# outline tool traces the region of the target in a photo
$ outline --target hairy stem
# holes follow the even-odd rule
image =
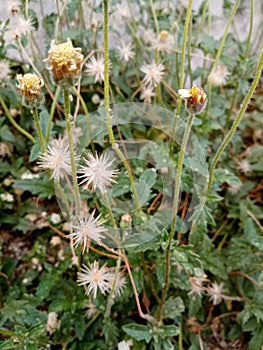
[[[161,323],[162,319],[162,312],[167,293],[168,292],[170,272],[170,253],[172,241],[174,237],[176,228],[177,217],[177,213],[179,205],[179,201],[181,182],[181,177],[185,152],[191,129],[194,117],[194,114],[189,114],[189,116],[183,138],[177,166],[177,170],[175,182],[175,187],[173,203],[173,218],[171,228],[168,245],[166,250],[165,261],[165,278],[164,285],[159,308],[158,313],[158,322]]]
[[[42,132],[40,124],[38,115],[38,111],[36,107],[34,107],[32,111],[30,112],[32,112],[35,123],[36,126],[39,139],[42,151],[43,152],[47,151],[46,150],[45,140]]]
[[[34,143],[35,143],[36,139],[35,141],[34,137],[21,127],[17,124],[10,112],[4,101],[0,95],[0,104],[1,104],[4,111],[11,124],[21,133]]]
[[[75,191],[76,209],[76,214],[79,215],[80,211],[80,197],[78,184],[77,179],[77,174],[75,160],[74,155],[75,157],[74,150],[74,146],[72,132],[71,122],[70,105],[69,96],[69,92],[67,88],[64,88],[63,93],[64,91],[64,105],[66,124],[68,138],[70,155],[71,165],[73,183],[74,193]]]
[[[183,39],[182,48],[180,73],[179,82],[179,89],[183,89],[184,82],[185,76],[185,61],[186,49],[187,37],[191,15],[192,5],[193,1],[189,0],[188,8],[187,9],[185,23],[184,28]],[[170,155],[172,155],[173,148],[175,135],[176,126],[175,122],[173,128],[171,135],[170,144]],[[181,103],[182,103],[181,99],[178,99],[177,102],[176,115],[180,115]]]
[[[261,48],[261,53],[256,72],[253,81],[249,90],[242,104],[238,114],[236,118],[233,123],[231,128],[225,137],[223,141],[217,151],[212,161],[210,169],[208,184],[207,189],[206,196],[208,196],[209,192],[210,192],[213,178],[213,176],[217,163],[226,147],[231,140],[238,126],[252,96],[254,92],[260,78],[262,69],[263,67],[263,51]]]

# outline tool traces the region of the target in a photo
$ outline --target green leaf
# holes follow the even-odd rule
[[[148,169],[143,172],[144,173],[140,176],[140,180],[144,181],[150,189],[151,188],[152,188],[155,183],[156,179],[156,170],[154,169]]]
[[[143,340],[147,343],[149,343],[152,338],[152,330],[149,325],[141,325],[133,323],[129,323],[131,324],[124,325],[122,328],[128,335],[134,338],[138,341],[142,341]]]
[[[5,175],[6,173],[11,172],[13,168],[9,163],[1,161],[0,164],[0,174],[1,174]]]
[[[164,305],[163,316],[164,318],[173,319],[174,319],[179,316],[184,312],[185,308],[184,303],[181,297],[172,297],[168,299],[167,299]]]
[[[159,337],[163,339],[170,337],[172,337],[176,336],[180,333],[179,328],[179,327],[172,325],[166,325],[162,326],[157,327],[159,328],[154,329],[154,334],[153,336],[157,335]]]
[[[122,247],[128,250],[132,250],[134,252],[142,252],[150,249],[151,250],[155,249],[160,246],[157,239],[154,235],[147,232],[143,232],[141,233],[132,235],[125,240]]]
[[[214,172],[214,181],[221,184],[222,183],[226,183],[229,185],[242,185],[242,183],[238,177],[232,173],[227,169],[216,169]]]
[[[39,154],[41,151],[41,146],[39,142],[39,139],[33,146],[31,149],[29,161],[32,162],[33,162],[38,158]]]
[[[75,328],[75,332],[78,339],[81,340],[83,339],[86,329],[86,323],[83,317],[77,317],[75,320],[74,324]],[[76,314],[77,316],[77,313]]]
[[[13,134],[11,132],[8,126],[6,125],[5,125],[1,127],[0,131],[1,139],[5,141],[11,142],[15,142],[15,138]]]
[[[48,275],[42,277],[42,278],[38,286],[36,293],[36,295],[42,299],[42,300],[46,298],[50,294],[51,288],[55,286],[57,282],[58,278],[59,277],[53,276],[52,277],[49,273]]]
[[[142,207],[147,204],[148,200],[149,200],[150,194],[151,193],[150,189],[146,183],[145,182],[145,181],[140,179],[138,183],[136,183],[136,191],[138,195],[138,199],[141,207]]]
[[[50,179],[46,176],[41,177],[43,178],[26,179],[22,180],[17,180],[13,185],[14,188],[20,189],[26,191],[28,191],[35,195],[38,195],[40,199],[41,198],[47,198],[49,199],[56,194],[55,193],[53,182],[49,180]]]
[[[49,118],[50,117],[48,111],[46,110],[42,110],[40,113],[39,117],[41,129],[44,137],[45,137],[46,133],[47,133]]]
[[[263,329],[262,325],[260,326],[259,326],[254,330],[253,335],[250,342],[247,350],[260,350],[262,349],[263,339]]]

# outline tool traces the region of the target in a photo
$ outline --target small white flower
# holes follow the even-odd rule
[[[52,145],[47,146],[47,151],[39,157],[40,161],[38,163],[40,168],[48,170],[51,170],[51,174],[50,178],[53,178],[57,180],[63,178],[67,175],[71,175],[71,164],[69,148],[68,144],[62,139],[53,140]],[[75,156],[76,162],[80,158]]]
[[[110,276],[109,282],[113,288],[113,284],[114,286],[114,296],[120,296],[122,294],[123,290],[124,289],[126,285],[126,281],[125,277],[122,273],[118,273],[116,277],[114,272],[112,273],[111,274],[111,278]],[[115,281],[115,286],[114,284]],[[114,279],[116,278],[116,280]]]
[[[217,284],[217,282],[213,282],[215,283],[212,283],[212,287],[208,287],[208,288],[207,292],[210,297],[210,299],[213,303],[214,305],[218,305],[222,300],[224,296],[222,294],[224,291],[224,283]]]
[[[91,189],[91,191],[96,191],[94,190],[99,189],[102,194],[106,193],[109,187],[111,187],[111,182],[116,182],[113,178],[117,176],[118,171],[110,169],[114,160],[109,160],[106,154],[101,155],[101,156],[89,154],[87,159],[84,158],[85,166],[80,166],[79,173],[84,175],[80,175],[79,178],[82,179],[80,185],[85,184],[82,189]]]
[[[59,214],[55,213],[53,213],[50,215],[50,219],[51,223],[55,224],[59,224],[61,222],[61,218]]]
[[[152,87],[156,87],[161,81],[164,74],[164,70],[165,68],[162,63],[157,64],[156,62],[152,62],[151,64],[147,64],[142,66],[140,69],[144,74],[145,72],[145,78],[144,76],[143,83],[147,86]]]
[[[210,73],[208,77],[208,81],[212,86],[216,86],[216,87],[225,85],[226,81],[227,78],[230,74],[227,69],[224,65],[220,64],[216,69],[215,71]]]
[[[103,237],[103,233],[107,232],[107,229],[102,224],[106,221],[100,220],[100,215],[96,218],[94,218],[95,210],[94,210],[91,215],[87,218],[81,219],[79,219],[79,224],[77,225],[72,225],[73,231],[75,231],[68,235],[73,239],[73,243],[75,247],[82,246],[82,253],[83,255],[86,249],[88,250],[90,245],[90,242],[93,241],[99,244],[101,244],[101,240]]]
[[[241,185],[231,185],[228,187],[228,191],[233,195],[238,193],[241,188]]]
[[[123,43],[122,42],[122,46],[117,47],[118,53],[119,58],[124,61],[127,62],[132,59],[135,55],[135,52],[133,50],[133,45],[130,43],[126,45]]]
[[[17,27],[11,27],[4,33],[4,37],[7,44],[9,44],[17,41],[21,36],[22,35],[20,29]]]
[[[58,316],[56,312],[50,312],[48,315],[47,325],[46,323],[47,330],[50,334],[54,333],[55,330],[60,327],[60,321],[58,321]]]
[[[86,64],[84,73],[85,72],[89,76],[95,77],[95,83],[97,82],[102,83],[103,80],[104,82],[104,57],[100,55],[96,58],[93,56],[92,56],[87,64]],[[110,63],[109,66],[110,68]]]
[[[192,287],[190,292],[188,294],[189,296],[194,295],[196,295],[201,296],[204,290],[203,283],[205,281],[205,277],[201,278],[197,277],[194,277],[190,278],[191,287]]]
[[[140,36],[144,43],[150,46],[153,46],[155,44],[156,40],[156,35],[152,28],[147,29],[143,28],[140,28]]]
[[[241,160],[238,164],[238,169],[245,174],[249,173],[251,170],[250,164],[247,159],[245,159]]]
[[[141,91],[140,98],[140,100],[144,100],[142,101],[146,103],[151,103],[152,99],[155,95],[155,94],[152,87],[143,87]]]
[[[33,21],[32,17],[28,17],[27,19],[20,17],[18,23],[18,27],[20,31],[21,35],[25,35],[31,32],[35,29],[33,25]]]
[[[172,52],[174,48],[174,40],[173,36],[169,33],[167,31],[163,30],[164,31],[161,31],[157,39],[153,45],[153,48],[159,50],[157,51],[166,52]]]
[[[85,315],[88,319],[89,319],[96,315],[98,311],[95,305],[95,304],[90,301],[86,306]]]
[[[16,16],[20,11],[20,5],[21,7],[20,1],[14,0],[8,0],[8,13],[14,16]]]
[[[108,282],[111,278],[111,274],[105,264],[100,268],[98,262],[94,260],[94,263],[88,265],[91,267],[88,267],[83,264],[84,268],[80,268],[82,272],[78,272],[78,277],[77,281],[79,285],[84,285],[86,290],[86,294],[90,294],[93,293],[93,298],[96,298],[98,290],[98,288],[103,295],[106,292],[110,291],[112,285]]]

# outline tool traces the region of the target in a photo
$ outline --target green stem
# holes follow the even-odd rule
[[[34,143],[36,142],[35,138],[31,135],[25,130],[17,124],[10,112],[4,101],[0,95],[0,102],[5,113],[11,124],[21,133]]]
[[[66,211],[68,215],[68,220],[72,219],[71,218],[71,210],[69,205],[68,200],[63,189],[60,184],[58,180],[55,179],[54,181],[54,185],[56,190],[64,206],[65,204]]]
[[[180,72],[179,89],[183,89],[185,70],[185,58],[186,46],[188,30],[191,17],[192,4],[193,0],[189,0],[189,2],[186,15],[184,30],[183,37],[182,50],[181,67]],[[177,108],[177,114],[179,114],[180,109]],[[179,99],[178,102],[182,100],[180,99]],[[181,107],[181,102],[180,105]]]
[[[153,4],[153,0],[150,0],[150,4],[153,17],[156,31],[157,35],[159,34],[159,25],[155,10]]]
[[[175,187],[173,203],[173,219],[172,223],[170,236],[169,241],[171,242],[174,236],[176,227],[176,223],[177,213],[179,205],[179,199],[181,183],[181,176],[183,165],[184,156],[186,151],[186,148],[190,133],[194,117],[194,114],[189,114],[189,115],[182,141],[181,149],[180,151],[178,160],[176,177],[175,182]]]
[[[215,60],[212,66],[210,73],[211,76],[215,71],[218,65],[219,60],[221,56],[225,43],[226,39],[229,29],[241,0],[237,0],[234,7],[233,8],[227,23],[225,30],[218,49],[216,55]],[[208,82],[208,89],[207,87],[208,95],[208,106],[207,104],[206,114],[208,114],[210,110],[211,100],[211,85],[209,81]]]
[[[192,4],[193,0],[189,0],[186,16],[184,28],[183,39],[182,47],[181,60],[180,74],[179,81],[179,89],[183,89],[184,82],[185,68],[185,60],[186,46],[188,30],[191,16]],[[170,155],[172,155],[175,135],[176,127],[176,123],[174,123],[173,129],[171,134],[170,145]],[[178,99],[177,104],[177,110],[176,115],[180,115],[181,103],[182,103],[181,99]]]
[[[50,133],[51,127],[54,115],[56,105],[61,91],[61,87],[59,86],[57,86],[57,87],[53,101],[51,106],[50,113],[50,118],[49,118],[47,130],[46,135],[46,141],[48,144]]]
[[[81,104],[84,111],[85,116],[86,120],[87,127],[89,140],[91,145],[91,148],[94,155],[95,153],[95,148],[92,136],[92,133],[90,121],[88,109],[86,104],[83,98],[79,92],[78,89],[74,88],[75,93],[76,93],[78,98],[79,98]]]
[[[250,15],[250,23],[248,36],[247,41],[245,55],[244,60],[245,62],[248,57],[251,41],[252,31],[253,27],[254,9],[254,0],[251,0]],[[235,105],[236,104],[237,96],[239,88],[239,80],[237,80],[233,96],[231,103],[231,105],[227,115],[226,122],[226,128],[228,128],[230,116]],[[240,72],[240,66],[239,64],[238,71]],[[241,74],[243,73],[236,73],[238,74],[236,75]]]
[[[38,135],[41,147],[43,154],[46,150],[46,147],[44,138],[39,121],[38,112],[37,108],[35,106],[32,111],[30,112],[32,112],[35,123],[37,130]]]
[[[70,108],[69,93],[68,89],[64,87],[63,93],[64,91],[64,111],[65,115],[67,132],[69,145],[70,156],[72,172],[73,186],[75,194],[76,204],[76,214],[79,215],[80,211],[80,197],[78,184],[77,180],[77,176],[75,160],[74,155],[74,146],[72,133]]]
[[[211,71],[210,73],[214,73],[214,72],[216,69],[220,58],[225,44],[226,39],[229,29],[234,17],[241,0],[237,0],[234,7],[233,8],[230,16],[227,23],[224,33],[222,38],[218,49],[216,55],[215,60],[212,66]]]
[[[251,41],[252,32],[253,28],[254,11],[254,0],[251,0],[250,13],[250,22],[249,31],[248,35],[246,48],[245,57],[246,58],[248,57]]]
[[[200,34],[203,29],[204,24],[205,20],[205,16],[208,9],[208,4],[209,0],[205,0],[205,3],[204,3],[200,22],[195,32],[195,37],[193,47],[193,49],[195,49],[197,44],[198,39]]]
[[[128,174],[132,189],[133,192],[136,209],[139,213],[141,211],[140,206],[139,200],[137,192],[130,167],[125,157],[119,148],[118,144],[116,144],[111,123],[110,111],[109,88],[109,59],[108,36],[108,0],[103,0],[104,8],[104,64],[104,88],[105,110],[106,118],[109,137],[112,147],[121,160]]]
[[[110,292],[107,299],[107,304],[105,313],[104,317],[105,321],[110,315],[111,309],[114,302],[114,294],[117,280],[120,269],[122,258],[120,255],[117,260],[116,268],[114,278],[114,280],[112,284]]]
[[[226,118],[225,129],[229,129],[228,128],[230,120],[230,115],[231,117],[232,112],[237,100],[237,98],[239,87],[239,79],[238,81],[237,79],[236,84],[232,98],[230,107],[227,113]]]
[[[183,165],[184,156],[186,151],[186,148],[190,133],[194,117],[194,114],[190,114],[187,122],[185,131],[183,136],[181,148],[178,160],[176,177],[175,182],[175,187],[173,203],[173,218],[171,228],[168,245],[166,250],[165,263],[165,278],[163,290],[161,298],[160,306],[158,312],[158,322],[160,323],[162,319],[162,311],[168,290],[169,285],[170,269],[170,253],[172,241],[174,237],[176,228],[177,217],[177,213],[179,205],[179,199],[181,183],[181,177]]]
[[[209,193],[211,188],[213,177],[214,171],[218,161],[222,154],[224,150],[232,138],[238,126],[252,96],[254,92],[260,78],[262,69],[263,67],[263,51],[261,48],[261,55],[259,61],[254,79],[248,92],[242,104],[238,114],[232,125],[232,126],[222,143],[218,149],[213,159],[211,164],[208,183],[206,197]]]

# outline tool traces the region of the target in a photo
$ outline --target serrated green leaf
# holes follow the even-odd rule
[[[150,195],[150,191],[148,187],[144,182],[141,181],[134,186],[136,186],[136,190],[138,195],[138,200],[141,207],[142,207],[147,204]]]
[[[131,324],[124,325],[122,328],[128,335],[134,338],[138,341],[142,341],[143,340],[147,343],[149,343],[152,338],[152,329],[147,325],[141,325],[133,323],[129,323]]]
[[[254,330],[253,335],[249,343],[248,350],[260,350],[262,349],[263,339],[263,329],[262,325],[260,326],[259,326]]]
[[[214,181],[221,184],[222,183],[226,183],[229,185],[242,185],[242,183],[238,177],[232,173],[227,169],[216,169],[214,172]]]
[[[38,195],[40,199],[41,198],[47,198],[49,199],[56,194],[55,193],[53,182],[49,180],[47,176],[43,176],[42,178],[18,180],[13,184],[13,187],[19,189],[26,191],[28,191],[35,195]]]
[[[144,181],[150,189],[151,188],[152,188],[155,183],[156,179],[156,173],[155,169],[148,169],[143,172],[144,173],[140,176],[140,180]]]

